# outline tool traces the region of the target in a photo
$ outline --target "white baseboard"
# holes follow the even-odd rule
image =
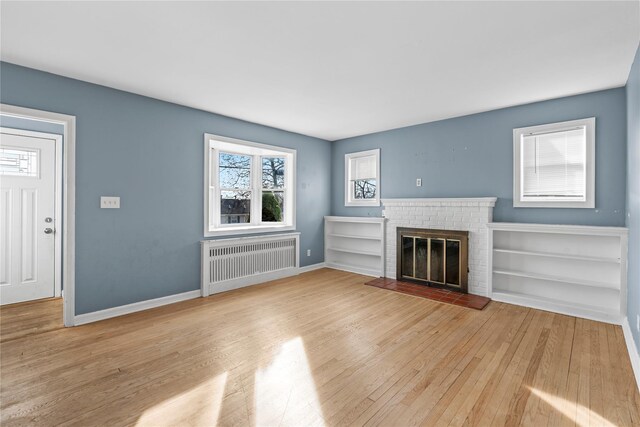
[[[74,326],[77,326],[111,318],[166,305],[191,299],[197,298],[201,296],[201,292],[199,289],[178,294],[158,298],[115,307],[74,316]]]
[[[379,271],[372,269],[363,268],[343,265],[341,264],[329,262],[330,263],[326,263],[326,267],[337,270],[350,272],[358,274],[365,275],[373,277],[381,277]]]
[[[635,378],[638,389],[640,392],[640,356],[633,338],[630,325],[628,318],[624,318],[626,319],[622,322],[622,327],[627,347],[627,348]]]
[[[624,322],[624,318],[614,313],[602,312],[569,304],[565,304],[547,299],[543,298],[537,298],[529,295],[501,292],[494,291],[490,297],[492,300],[500,302],[528,307],[551,312],[602,322],[620,325]]]
[[[304,267],[300,267],[298,271],[299,271],[300,274],[315,270],[321,269],[326,267],[326,263],[322,262],[323,263],[319,263],[310,265]]]

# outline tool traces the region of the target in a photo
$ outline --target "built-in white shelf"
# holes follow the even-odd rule
[[[351,239],[355,239],[374,240],[382,240],[380,237],[366,236],[349,235],[343,234],[338,234],[332,233],[328,235],[331,237],[335,237]]]
[[[341,248],[337,247],[331,247],[327,250],[349,253],[364,255],[378,257],[382,256],[380,255],[382,254],[378,251],[370,251],[354,249]]]
[[[490,223],[488,239],[489,264],[488,279],[489,294],[492,299],[570,315],[619,324],[626,314],[627,228],[617,227],[500,223]]]
[[[511,249],[493,248],[494,253],[505,253],[522,255],[527,256],[534,256],[549,257],[565,259],[571,259],[589,261],[599,262],[620,263],[620,258],[599,257],[593,256],[575,255],[571,255],[554,253],[548,252],[550,253],[543,252],[515,250]]]
[[[385,218],[359,217],[347,217],[325,216],[325,263],[328,267],[378,277],[384,277]]]
[[[618,290],[619,283],[615,284],[604,282],[594,281],[583,279],[578,279],[570,277],[565,277],[538,273],[504,270],[494,269],[492,273],[512,276],[530,278],[532,279],[549,281],[585,286]]]

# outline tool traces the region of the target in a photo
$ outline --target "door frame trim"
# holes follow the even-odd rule
[[[76,117],[71,115],[57,113],[16,106],[0,103],[0,113],[9,116],[58,124],[63,126],[62,154],[62,204],[64,208],[62,212],[62,237],[61,241],[62,249],[62,268],[63,302],[63,318],[65,327],[74,326],[75,312],[75,194],[75,182],[76,162],[75,158],[76,148]]]
[[[62,223],[62,199],[60,196],[64,194],[62,191],[62,169],[63,163],[62,154],[63,152],[62,147],[63,135],[56,134],[4,127],[0,127],[0,132],[7,134],[49,140],[53,140],[54,144],[54,161],[55,165],[54,172],[54,216],[55,220],[53,226],[56,231],[54,234],[54,297],[60,297],[62,288],[62,239],[58,230],[63,230]]]

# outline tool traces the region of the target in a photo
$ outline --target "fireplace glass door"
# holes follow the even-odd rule
[[[405,278],[460,288],[461,284],[461,241],[447,238],[404,235],[401,238],[401,275]]]
[[[402,275],[406,277],[414,277],[414,237],[402,237]]]
[[[446,255],[445,262],[446,280],[447,284],[451,285],[460,286],[460,241],[456,240],[449,240],[449,238],[446,242]]]
[[[445,283],[445,270],[444,266],[445,256],[445,239],[429,239],[431,243],[431,247],[429,260],[430,270],[429,281],[442,284]]]

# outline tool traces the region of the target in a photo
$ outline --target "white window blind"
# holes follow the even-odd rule
[[[586,130],[583,126],[578,128],[539,134],[523,135],[521,144],[522,186],[522,199],[545,199],[586,200]]]
[[[357,180],[376,179],[376,172],[377,168],[376,163],[376,155],[370,155],[368,156],[360,157],[356,157],[352,159],[351,180]]]

